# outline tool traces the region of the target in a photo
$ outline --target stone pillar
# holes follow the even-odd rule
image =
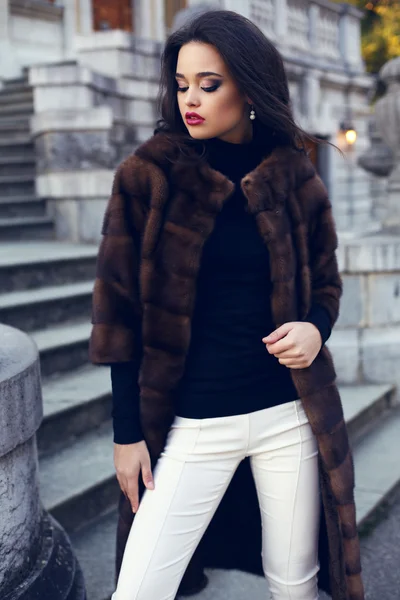
[[[93,32],[93,27],[92,0],[63,0],[64,10],[64,22],[65,58],[75,58],[76,54],[76,37],[82,35],[84,36],[89,35]]]
[[[287,0],[275,0],[275,31],[277,40],[284,40],[287,34]]]
[[[386,83],[387,87],[387,93],[376,103],[375,110],[375,116],[378,129],[386,143],[390,147],[393,152],[394,167],[390,175],[388,185],[388,209],[386,217],[383,224],[385,228],[394,228],[400,232],[400,132],[399,127],[395,125],[400,123],[400,56],[391,60],[383,66],[379,74],[380,79]]]
[[[77,19],[77,33],[81,35],[90,35],[93,31],[93,23],[92,4],[92,0],[79,0],[79,13]]]
[[[342,4],[342,10],[339,22],[339,44],[341,54],[345,62],[355,70],[359,70],[363,71],[363,62],[361,54],[361,20],[363,16],[363,12],[348,4]]]
[[[140,36],[146,39],[152,39],[152,0],[141,1],[140,8]]]
[[[4,0],[0,4],[0,58],[1,56],[0,65],[0,90],[2,87],[2,80],[4,79],[16,77],[20,74],[20,66],[15,57],[15,53],[12,48],[10,26],[10,15],[9,0]]]
[[[165,5],[164,0],[154,0],[155,4],[154,11],[154,19],[153,24],[154,30],[153,35],[154,39],[160,42],[164,41],[166,33],[165,16]]]
[[[35,434],[43,418],[38,352],[34,343],[27,335],[16,329],[0,324],[0,488],[1,508],[0,531],[0,586],[2,600],[15,600],[33,598],[50,598],[54,600],[85,600],[85,591],[82,573],[73,552],[68,536],[58,523],[43,508],[39,495],[37,446]]]
[[[64,44],[64,56],[66,59],[75,57],[75,38],[77,34],[77,29],[80,15],[79,12],[79,3],[75,0],[64,0],[63,5],[64,5],[63,22]]]

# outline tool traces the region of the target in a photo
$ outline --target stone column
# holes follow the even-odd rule
[[[339,23],[339,41],[340,51],[345,62],[354,69],[363,70],[363,63],[361,53],[361,20],[363,16],[363,12],[348,4],[342,4],[342,10]]]
[[[277,40],[283,40],[287,34],[287,0],[275,0],[275,29]]]
[[[383,66],[379,74],[380,78],[387,84],[387,91],[385,96],[376,103],[375,112],[375,118],[378,129],[386,143],[391,148],[393,155],[394,167],[390,175],[388,185],[388,209],[383,225],[387,228],[394,228],[400,231],[400,130],[398,126],[400,122],[400,56],[391,60]]]
[[[165,5],[164,0],[155,0],[154,15],[154,19],[153,26],[154,24],[154,29],[153,36],[154,34],[154,39],[160,42],[164,41],[166,33],[165,20]]]
[[[77,28],[79,21],[79,4],[74,0],[64,0],[63,28],[64,40],[64,58],[71,58],[75,56],[75,38],[77,34]]]
[[[30,598],[50,598],[54,600],[85,600],[85,591],[82,573],[74,554],[68,536],[58,523],[43,508],[39,495],[37,446],[35,434],[43,418],[38,352],[34,343],[27,335],[16,329],[0,324],[0,491],[1,507],[0,530],[0,586],[2,600],[26,600]]]
[[[2,80],[4,79],[16,77],[20,74],[20,67],[18,62],[15,57],[15,53],[12,48],[10,26],[10,16],[9,1],[2,0],[4,1],[0,3],[0,58],[1,56],[0,65],[0,90],[2,87]]]
[[[78,15],[77,30],[78,34],[83,35],[90,35],[93,31],[93,23],[92,4],[92,0],[79,0],[79,6],[80,10]]]

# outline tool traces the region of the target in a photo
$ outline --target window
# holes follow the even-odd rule
[[[119,29],[127,31],[133,31],[133,19],[132,0],[93,0],[92,4],[93,12],[93,27],[95,31],[102,30]]]

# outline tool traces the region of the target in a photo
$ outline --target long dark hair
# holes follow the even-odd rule
[[[190,136],[182,119],[177,102],[177,83],[175,77],[178,56],[180,48],[191,41],[209,44],[215,47],[223,59],[241,91],[251,98],[256,114],[256,124],[258,137],[270,140],[273,134],[275,145],[289,145],[301,151],[305,150],[305,140],[320,143],[319,139],[308,134],[296,124],[293,117],[289,93],[288,81],[282,57],[274,45],[253,22],[241,15],[232,11],[218,10],[209,10],[191,20],[167,38],[161,60],[161,75],[158,105],[161,116],[154,132],[170,134],[183,144],[196,145],[196,141]]]

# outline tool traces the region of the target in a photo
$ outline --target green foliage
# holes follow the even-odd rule
[[[389,60],[400,55],[400,4],[398,0],[348,0],[347,3],[365,11],[365,15],[362,21],[362,52],[366,65],[367,71],[371,73],[377,73],[383,65]],[[332,0],[335,2],[342,3],[340,0]]]

